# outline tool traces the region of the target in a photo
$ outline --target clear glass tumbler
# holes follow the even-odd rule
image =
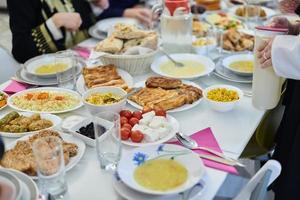
[[[63,70],[56,73],[56,75],[58,87],[63,88],[74,90],[75,90],[76,83],[77,79],[77,65],[78,63],[76,54],[73,52],[68,50],[66,51],[60,51],[56,53],[55,54],[55,63],[57,66],[61,66],[63,67],[67,66],[67,70]]]
[[[38,180],[40,190],[42,195],[44,199],[54,198],[55,199],[63,199],[67,191],[67,184],[65,178],[65,164],[63,150],[61,141],[58,137],[51,136],[43,138],[36,140],[33,144],[33,151],[35,158],[37,166]]]
[[[93,120],[95,133],[96,145],[97,155],[100,163],[101,169],[109,171],[115,171],[121,156],[122,146],[121,146],[120,123],[120,116],[118,113],[108,112],[102,112],[95,115]]]

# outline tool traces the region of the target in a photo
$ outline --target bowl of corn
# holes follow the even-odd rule
[[[216,111],[222,112],[226,112],[232,110],[240,101],[243,96],[243,91],[238,88],[233,86],[227,85],[215,85],[209,87],[204,90],[204,97],[208,103],[211,108]]]

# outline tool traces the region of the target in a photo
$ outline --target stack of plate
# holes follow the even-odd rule
[[[55,54],[43,54],[45,55],[38,56],[31,59],[24,63],[24,66],[16,72],[16,79],[22,82],[33,85],[44,86],[48,86],[55,85],[57,84],[57,80],[55,74],[49,74],[45,75],[37,74],[35,71],[39,66],[55,63]],[[79,75],[81,71],[81,69],[85,64],[84,60],[80,58],[78,58],[78,63],[76,67],[76,71],[77,75]]]
[[[33,180],[30,177],[23,173],[12,169],[0,169],[0,184],[6,185],[7,189],[6,191],[10,194],[11,198],[9,199],[20,200],[35,200],[37,199],[39,194],[37,186]],[[4,193],[4,191],[1,192]]]

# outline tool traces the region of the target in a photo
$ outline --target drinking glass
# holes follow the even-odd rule
[[[108,112],[102,112],[95,115],[93,120],[95,133],[97,155],[100,163],[101,169],[109,171],[115,171],[121,156],[121,152],[122,148],[121,146],[120,123],[120,116],[118,113]]]
[[[58,87],[63,88],[74,90],[75,89],[77,76],[76,71],[77,63],[78,65],[76,54],[71,51],[67,51],[69,50],[65,51],[60,51],[56,53],[55,54],[55,63],[56,65],[60,65],[62,64],[67,65],[69,69],[61,71],[62,72],[57,72],[56,75]]]
[[[67,191],[67,184],[65,178],[65,166],[63,150],[61,141],[58,137],[51,136],[38,139],[33,143],[33,151],[35,158],[37,166],[38,181],[41,193],[44,199],[48,199],[50,195],[50,197],[56,199],[63,199]]]

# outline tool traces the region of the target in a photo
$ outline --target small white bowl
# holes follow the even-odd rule
[[[227,57],[222,61],[222,65],[227,69],[236,74],[242,76],[252,76],[253,74],[253,72],[245,72],[233,69],[233,68],[229,66],[234,62],[239,61],[253,61],[254,63],[254,56],[251,52],[251,54],[240,54],[232,55]]]
[[[206,100],[211,108],[216,111],[222,112],[226,112],[231,110],[239,103],[243,96],[243,91],[236,87],[228,85],[215,85],[210,87],[209,87],[205,89],[203,93]],[[239,99],[235,101],[227,102],[220,102],[209,99],[207,97],[208,92],[212,90],[212,89],[216,89],[219,88],[223,88],[236,91],[238,93],[239,97]]]
[[[89,119],[85,119],[80,122],[76,124],[75,124],[67,130],[72,134],[72,135],[80,139],[86,143],[88,145],[92,147],[95,147],[96,145],[95,139],[90,138],[77,132],[81,127],[85,127],[89,124],[93,122],[93,120]]]
[[[112,93],[114,94],[122,97],[126,95],[127,93],[126,91],[118,87],[108,86],[104,87],[98,87],[87,90],[83,95],[83,101],[85,106],[91,114],[96,114],[100,112],[107,111],[119,113],[125,106],[126,105],[126,101],[127,99],[125,98],[118,102],[113,104],[105,105],[98,105],[92,104],[86,101],[86,100],[91,94],[98,93]]]
[[[192,45],[193,49],[196,53],[201,55],[205,55],[209,52],[215,49],[217,45],[216,42],[215,38],[211,38],[213,37],[209,38],[210,39],[213,40],[213,43],[208,45],[199,46],[195,45]],[[198,39],[202,39],[200,38],[196,38],[192,40],[194,41],[192,42],[194,42]],[[207,39],[208,39],[208,38],[204,38]]]

